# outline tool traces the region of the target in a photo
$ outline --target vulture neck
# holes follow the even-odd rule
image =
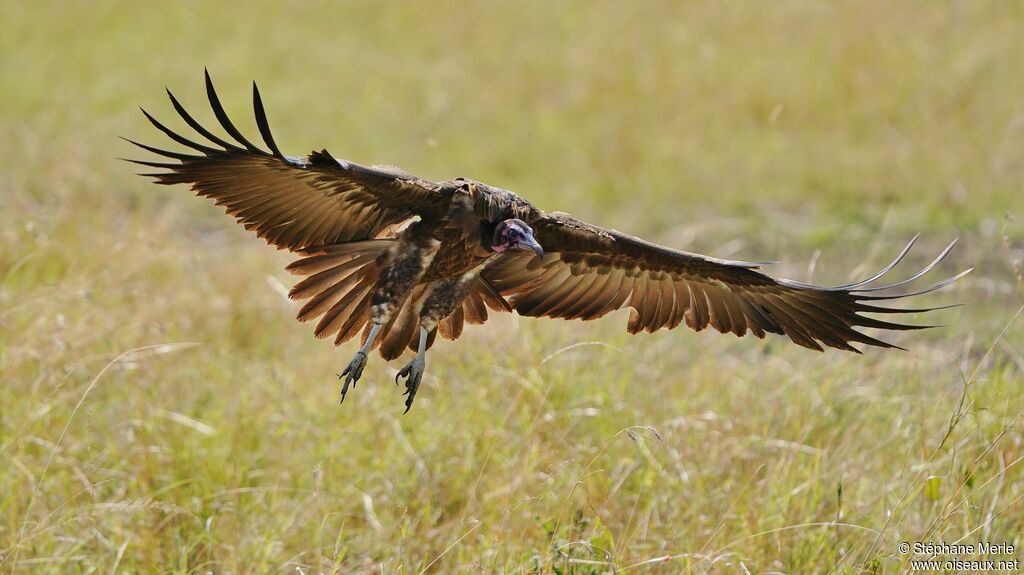
[[[480,243],[484,249],[491,253],[495,253],[493,247],[494,236],[498,223],[486,220],[480,220],[479,224],[480,236]]]

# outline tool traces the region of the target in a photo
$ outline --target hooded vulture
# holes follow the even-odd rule
[[[950,252],[952,242],[930,265],[908,279],[887,286],[875,284],[909,252],[913,239],[885,269],[862,281],[836,287],[821,287],[764,275],[759,264],[719,259],[661,246],[630,235],[583,222],[566,213],[542,211],[513,192],[462,177],[436,184],[390,166],[365,166],[333,157],[324,149],[300,158],[283,154],[274,141],[258,91],[253,84],[254,116],[266,150],[245,137],[230,121],[206,73],[206,90],[213,112],[229,138],[218,136],[196,121],[168,90],[172,107],[198,137],[178,134],[143,110],[149,122],[188,152],[172,151],[130,142],[165,159],[158,161],[130,160],[159,171],[145,174],[161,184],[184,184],[221,207],[239,223],[276,247],[294,252],[299,258],[286,269],[304,278],[291,289],[290,297],[304,302],[297,316],[300,322],[318,320],[314,331],[317,338],[332,338],[337,346],[361,334],[361,346],[342,373],[341,400],[360,378],[372,349],[389,361],[411,348],[417,354],[395,377],[405,378],[406,412],[411,407],[424,372],[426,354],[437,334],[452,341],[461,335],[464,324],[483,324],[490,312],[515,312],[524,316],[590,320],[629,307],[628,333],[687,327],[699,331],[708,327],[737,336],[779,334],[804,347],[822,352],[824,346],[860,353],[853,343],[889,348],[897,347],[855,329],[861,327],[895,331],[921,328],[862,315],[931,311],[878,306],[876,302],[920,295],[953,283],[970,269],[924,290],[896,295],[886,291],[922,277]]]

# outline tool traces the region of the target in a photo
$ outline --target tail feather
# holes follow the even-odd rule
[[[335,340],[335,345],[341,345],[357,335],[370,318],[372,305],[373,287],[377,280],[378,272],[373,279],[373,283],[363,296],[353,308],[344,324],[341,327]]]
[[[285,269],[290,272],[297,275],[311,275],[337,265],[344,262],[346,256],[350,258],[365,254],[372,253],[378,255],[392,246],[394,240],[382,239],[354,241],[311,249],[300,252],[304,257],[288,265]]]
[[[447,340],[455,340],[461,335],[464,325],[464,312],[462,306],[458,306],[453,313],[448,316],[441,321],[438,326],[441,337]]]
[[[298,320],[304,322],[321,317],[315,329],[315,335],[322,339],[337,335],[334,342],[339,345],[358,334],[369,319],[373,291],[380,276],[380,256],[393,244],[393,240],[367,240],[333,245],[304,251],[304,257],[289,265],[286,269],[294,274],[307,276],[290,291],[289,297],[296,300],[308,300],[299,311]]]
[[[402,306],[390,328],[386,330],[379,352],[384,359],[389,360],[399,357],[407,346],[417,338],[418,312],[420,308],[426,291],[423,286],[418,286]]]
[[[291,296],[296,299],[301,298],[302,294],[315,293],[300,310],[298,316],[299,322],[304,322],[319,316],[323,314],[335,304],[358,282],[364,278],[357,268],[348,268],[336,277],[331,278],[332,283],[325,286],[318,284],[316,292],[311,292],[304,290],[298,290],[299,286],[292,290]],[[332,272],[335,270],[327,270]]]
[[[365,278],[347,293],[330,309],[325,313],[316,327],[315,336],[323,340],[340,331],[350,318],[360,307],[363,300],[370,296],[374,280],[370,278]]]
[[[485,323],[488,317],[487,308],[485,305],[484,300],[479,291],[476,289],[470,291],[462,303],[466,323],[479,325]]]

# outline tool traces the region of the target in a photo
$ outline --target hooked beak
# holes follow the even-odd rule
[[[529,234],[524,236],[519,245],[519,249],[530,250],[537,254],[537,256],[543,258],[544,254],[544,251],[541,245],[535,239],[532,234]]]

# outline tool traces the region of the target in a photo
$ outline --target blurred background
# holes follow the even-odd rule
[[[897,552],[899,541],[1024,543],[1021,408],[1024,355],[1021,198],[1024,162],[1024,4],[993,1],[808,3],[784,1],[767,4],[702,2],[501,2],[0,3],[0,381],[0,571],[23,573],[410,573],[433,572],[598,573],[901,572],[914,557]],[[277,142],[288,155],[323,148],[356,162],[393,164],[434,181],[463,175],[517,191],[536,204],[679,248],[740,260],[780,260],[771,274],[836,285],[881,269],[917,231],[919,245],[893,277],[907,277],[958,236],[961,242],[931,279],[977,268],[955,286],[919,300],[924,305],[970,304],[910,320],[944,326],[888,338],[910,350],[816,354],[786,342],[680,330],[628,337],[625,311],[588,324],[502,316],[434,349],[415,409],[404,417],[393,364],[373,358],[358,388],[340,408],[336,376],[355,350],[316,340],[285,295],[294,281],[282,268],[290,261],[182,187],[155,187],[117,157],[147,157],[117,136],[164,145],[137,107],[182,130],[162,90],[168,86],[203,123],[213,122],[201,81],[207,66],[229,113],[244,133],[255,134],[250,82],[258,81]]]

